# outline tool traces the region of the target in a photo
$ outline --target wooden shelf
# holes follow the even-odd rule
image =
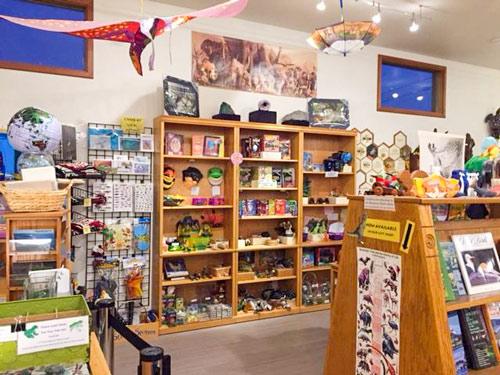
[[[296,191],[299,189],[295,187],[291,188],[253,188],[243,187],[239,187],[239,190],[242,191],[277,191],[281,192],[288,191]]]
[[[304,312],[308,312],[321,311],[328,310],[331,308],[331,304],[329,303],[325,303],[323,304],[311,305],[307,305],[301,306],[301,310]]]
[[[200,322],[174,327],[161,327],[159,333],[164,334],[188,331],[235,323],[316,311],[326,310],[330,306],[301,306],[302,296],[301,278],[313,269],[302,272],[300,255],[303,247],[321,247],[341,245],[343,241],[328,241],[302,244],[300,235],[294,245],[278,244],[274,246],[249,246],[234,249],[240,238],[249,238],[255,234],[266,232],[273,233],[277,224],[283,220],[290,220],[297,231],[304,226],[304,216],[323,212],[323,207],[338,211],[348,205],[339,204],[303,205],[302,195],[304,175],[302,161],[303,151],[312,152],[313,161],[318,163],[336,151],[343,150],[355,154],[357,132],[338,129],[301,127],[277,124],[255,123],[173,116],[161,116],[156,118],[154,127],[155,149],[161,151],[154,155],[154,184],[160,187],[163,182],[163,171],[166,166],[173,163],[179,166],[178,173],[192,162],[198,162],[198,167],[204,176],[214,164],[224,168],[224,183],[223,190],[226,206],[193,206],[188,198],[178,207],[163,207],[163,189],[155,191],[155,218],[154,223],[155,243],[162,244],[163,238],[174,236],[179,215],[191,215],[196,218],[206,210],[215,210],[224,217],[222,226],[214,229],[214,238],[224,238],[229,240],[233,248],[226,250],[207,250],[195,252],[167,252],[160,244],[153,254],[152,269],[152,306],[161,316],[165,313],[162,298],[163,286],[178,285],[176,294],[188,301],[199,296],[197,287],[181,287],[187,285],[209,286],[221,279],[180,280],[176,281],[163,280],[163,264],[165,258],[183,258],[187,268],[195,270],[224,260],[224,264],[231,265],[232,277],[226,279],[227,289],[226,296],[233,310],[232,317],[224,320]],[[241,151],[241,139],[258,135],[275,134],[290,140],[290,160],[280,160],[264,158],[242,158],[243,165],[252,166],[294,167],[296,181],[292,187],[262,188],[240,186],[239,168],[231,163],[229,156]],[[244,286],[259,296],[260,291],[278,280],[296,295],[295,304],[291,310],[278,310],[254,314],[237,312],[238,296],[238,285]],[[238,281],[236,276],[241,253],[249,252],[258,262],[264,251],[280,251],[293,259],[296,265],[293,276],[267,278]],[[164,155],[165,145],[165,135],[170,132],[183,135],[185,144],[184,153],[192,154],[191,139],[195,134],[211,134],[215,136],[224,136],[224,158],[187,155]],[[242,197],[256,199],[284,197],[297,200],[298,215],[247,216],[239,218],[239,201]],[[324,172],[310,173],[312,182],[311,191],[312,196],[327,196],[334,189],[343,195],[354,194],[356,190],[354,173],[340,173],[338,177],[323,181]],[[176,183],[168,193],[189,197],[188,187],[181,183]],[[205,177],[199,182],[200,196],[210,196],[212,188]],[[321,279],[329,280],[334,274],[325,271],[330,267],[319,267]],[[353,161],[353,171],[357,167]]]
[[[291,280],[296,279],[296,276],[284,276],[282,277],[260,278],[256,278],[251,280],[238,281],[238,285],[250,284],[259,283],[269,282],[287,280]]]
[[[164,251],[161,255],[161,257],[165,258],[182,257],[201,256],[205,255],[222,254],[231,254],[235,251],[232,249],[228,249],[224,250],[204,250],[200,251],[184,252],[166,252]]]
[[[474,295],[459,296],[456,300],[452,301],[446,303],[446,308],[448,312],[462,309],[467,308],[484,305],[495,302],[500,302],[500,291],[496,291],[494,292],[483,293]]]
[[[60,211],[38,212],[9,212],[4,214],[4,218],[12,220],[34,220],[41,219],[39,220],[46,219],[58,219],[68,214],[68,210],[58,210]]]
[[[337,246],[341,246],[343,242],[343,240],[339,240],[335,241],[327,241],[315,242],[307,241],[303,242],[301,246],[304,247],[320,247]]]
[[[226,325],[234,323],[231,318],[224,318],[226,319],[211,320],[199,322],[188,323],[180,325],[174,327],[170,327],[163,325],[159,328],[159,334],[169,334],[183,332],[200,329],[209,328]]]
[[[240,220],[266,220],[285,219],[296,219],[297,217],[298,216],[284,215],[267,215],[263,216],[246,216],[240,217]]]
[[[308,205],[303,205],[303,208],[312,208],[325,207],[323,208],[331,207],[336,208],[334,207],[340,208],[344,208],[348,207],[348,204],[306,204]]]
[[[316,266],[312,267],[302,268],[302,272],[309,272],[326,271],[331,271],[332,269],[332,265],[326,265],[322,266]]]
[[[295,159],[293,159],[286,160],[280,159],[278,160],[274,159],[254,158],[243,158],[243,162],[252,162],[279,163],[296,163],[299,161]]]
[[[318,175],[325,176],[326,171],[303,171],[303,174],[308,175]],[[354,172],[338,172],[338,176],[353,176],[354,174]],[[334,177],[324,177],[327,178],[336,178]]]
[[[181,160],[204,161],[202,160],[211,161],[217,160],[226,161],[231,159],[228,157],[217,157],[203,156],[183,155],[164,155],[165,160],[166,159]]]
[[[192,210],[196,210],[217,209],[229,209],[234,207],[231,205],[203,205],[199,206],[195,205],[189,205],[181,206],[183,205],[179,206],[165,206],[164,205],[163,210]]]
[[[231,280],[231,276],[226,276],[228,277],[218,277],[208,278],[196,280],[191,280],[188,278],[182,280],[170,281],[164,281],[162,282],[162,286],[168,286],[189,285],[193,284],[212,283],[222,281]]]
[[[474,375],[496,375],[500,374],[500,364],[497,365],[489,368],[478,370],[473,370],[469,369],[469,374]]]
[[[267,245],[257,246],[259,245],[253,246],[247,246],[243,248],[238,248],[237,251],[240,252],[246,252],[266,250],[272,250],[291,249],[295,249],[299,246],[297,244],[291,245],[284,245],[280,244],[278,245]]]

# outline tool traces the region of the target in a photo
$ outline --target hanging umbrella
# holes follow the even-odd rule
[[[378,25],[370,21],[345,22],[343,11],[343,0],[340,0],[341,16],[341,22],[322,28],[315,30],[310,36],[307,41],[311,46],[327,54],[340,54],[345,56],[349,53],[359,51],[366,45],[370,43],[380,34],[381,30]]]

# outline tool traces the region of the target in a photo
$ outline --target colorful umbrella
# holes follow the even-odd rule
[[[0,14],[0,18],[24,26],[36,29],[67,34],[89,39],[97,39],[130,43],[130,57],[137,72],[142,75],[141,55],[146,46],[166,30],[170,31],[177,27],[197,18],[205,18],[232,17],[237,15],[246,7],[248,0],[231,0],[224,3],[208,8],[183,15],[164,17],[156,17],[140,20],[116,22],[82,21],[75,21],[56,19],[28,19],[3,15]],[[152,70],[154,54],[152,53],[149,64]]]
[[[322,28],[315,30],[307,40],[312,47],[328,54],[341,54],[345,56],[349,53],[361,50],[366,45],[370,43],[380,34],[381,30],[378,25],[370,21],[345,22],[343,12],[343,1],[340,0],[341,16],[341,22]]]

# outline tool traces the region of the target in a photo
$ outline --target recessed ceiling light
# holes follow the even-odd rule
[[[377,13],[372,17],[372,21],[377,24],[381,23],[382,19],[380,5],[380,3],[378,3]]]
[[[399,96],[400,95],[396,92],[395,92],[393,93],[392,94],[392,98],[397,99]]]
[[[417,96],[416,99],[418,101],[422,101],[424,98],[424,96],[420,95],[421,96]]]
[[[324,0],[322,0],[316,5],[316,9],[319,11],[325,11],[326,9],[326,4]]]

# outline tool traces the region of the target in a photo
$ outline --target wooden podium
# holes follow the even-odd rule
[[[492,302],[500,302],[500,292],[494,292],[458,297],[455,301],[446,303],[440,269],[436,240],[450,240],[450,234],[492,232],[495,241],[500,240],[500,219],[494,219],[441,222],[433,222],[431,208],[431,204],[460,204],[483,203],[491,204],[492,212],[495,204],[500,204],[500,198],[469,198],[441,199],[395,198],[396,211],[364,210],[364,197],[351,197],[346,225],[346,233],[353,232],[358,226],[365,212],[368,218],[400,222],[402,238],[407,219],[415,224],[414,230],[408,253],[401,251],[401,243],[363,237],[361,244],[356,237],[346,236],[342,248],[337,286],[332,308],[331,325],[324,371],[324,375],[340,375],[357,374],[356,362],[358,270],[357,247],[361,246],[387,253],[401,256],[401,292],[398,350],[399,348],[399,375],[455,375],[455,369],[447,317],[447,312],[475,306],[482,306],[491,340],[495,343],[494,334],[485,305]],[[495,367],[477,371],[469,370],[470,375],[500,374],[500,364]],[[494,344],[496,356],[500,360],[499,348]]]

